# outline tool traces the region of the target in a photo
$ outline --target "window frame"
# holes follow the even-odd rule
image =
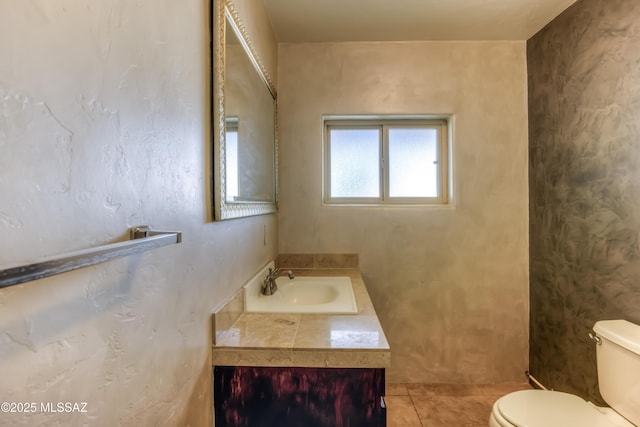
[[[416,117],[372,116],[323,116],[323,203],[327,205],[348,205],[352,206],[373,205],[448,205],[451,199],[450,190],[450,146],[451,142],[450,129],[450,118],[446,116],[420,116]],[[437,144],[437,162],[438,166],[437,181],[438,197],[392,197],[388,194],[390,189],[388,161],[389,157],[389,130],[394,128],[399,129],[415,128],[426,129],[436,129],[438,133]],[[331,197],[331,129],[379,129],[379,172],[380,176],[379,191],[380,197]]]

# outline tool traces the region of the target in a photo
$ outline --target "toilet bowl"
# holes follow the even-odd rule
[[[636,427],[611,409],[607,408],[600,408],[574,395],[562,392],[541,390],[525,390],[511,393],[497,400],[494,405],[489,422],[489,427]]]
[[[610,408],[598,407],[577,396],[559,391],[539,390],[526,390],[514,392],[503,396],[495,402],[489,421],[489,427],[640,427],[640,326],[624,320],[607,320],[596,322],[593,329],[595,333],[588,336],[596,343],[596,351],[598,384],[600,393]]]

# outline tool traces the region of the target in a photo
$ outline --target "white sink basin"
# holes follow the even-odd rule
[[[302,276],[291,280],[285,277],[281,277],[276,280],[282,303],[304,306],[309,305],[325,305],[339,302],[345,296],[353,295],[351,282],[349,277],[306,277]]]
[[[336,277],[304,276],[299,276],[291,280],[287,276],[280,277],[275,281],[279,288],[273,295],[267,296],[261,294],[260,289],[269,268],[270,264],[245,285],[245,312],[264,313],[296,313],[319,314],[357,314],[357,307],[350,278],[345,276]]]

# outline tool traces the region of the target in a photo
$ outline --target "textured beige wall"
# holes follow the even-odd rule
[[[411,43],[280,44],[278,61],[280,168],[279,248],[281,253],[359,253],[362,272],[392,348],[392,366],[388,373],[389,381],[482,382],[523,381],[528,362],[528,240],[526,59],[524,42],[437,42]],[[455,207],[409,207],[323,207],[321,192],[322,114],[453,114]]]
[[[124,240],[127,227],[143,224],[184,231],[182,243],[0,291],[0,401],[27,402],[87,402],[88,413],[0,414],[1,425],[133,425],[211,425],[211,314],[277,252],[277,221],[274,215],[216,223],[211,223],[209,82],[208,1],[192,0],[178,2],[159,0],[93,2],[62,0],[58,1],[0,1],[0,236],[0,269],[73,250]],[[275,76],[276,46],[272,38],[257,46]],[[260,22],[258,34],[270,25],[262,8],[251,9],[251,22]],[[268,244],[262,243],[265,228]]]

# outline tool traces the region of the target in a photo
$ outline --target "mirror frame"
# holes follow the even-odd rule
[[[277,97],[275,85],[259,56],[248,33],[239,16],[231,0],[212,0],[212,80],[213,164],[213,188],[214,220],[218,221],[251,216],[276,213],[278,209],[278,152],[277,129]],[[227,21],[235,31],[248,56],[273,97],[274,103],[274,132],[273,139],[274,161],[274,186],[273,201],[228,202],[226,196],[226,123],[224,98],[226,36],[225,31]]]

